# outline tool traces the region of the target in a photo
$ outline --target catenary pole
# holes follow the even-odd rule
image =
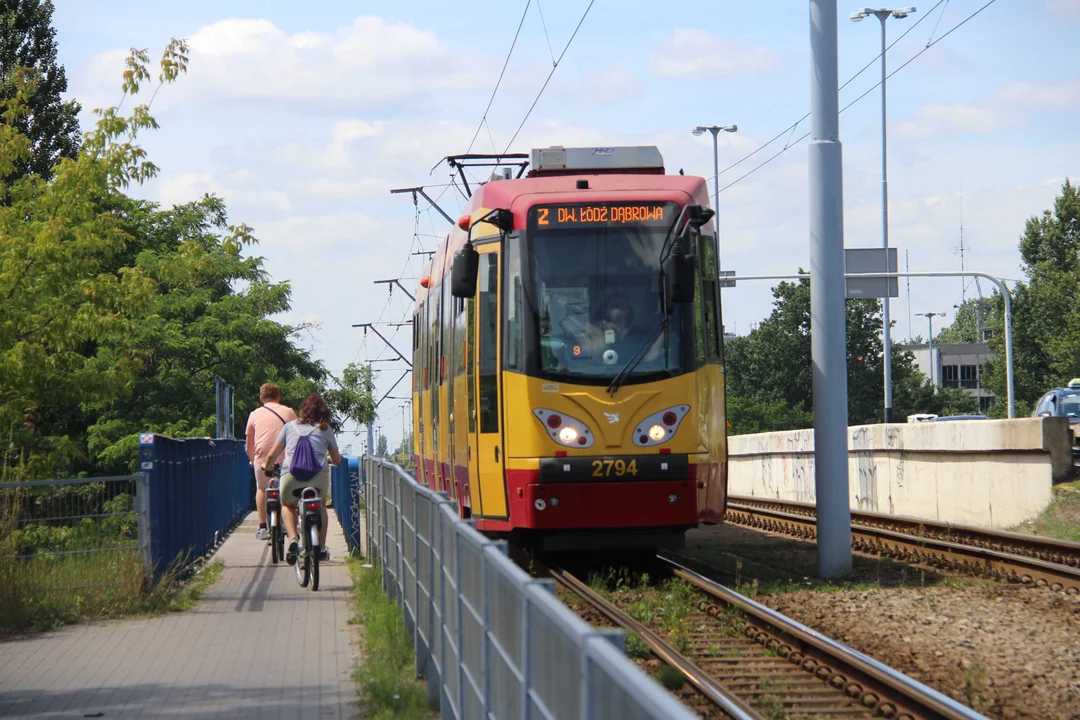
[[[839,136],[837,18],[837,0],[810,0],[811,90],[812,139],[809,147],[811,311],[811,339],[812,361],[818,573],[823,579],[849,575],[852,566],[850,513],[848,483],[846,322],[845,303],[842,173],[842,148]]]

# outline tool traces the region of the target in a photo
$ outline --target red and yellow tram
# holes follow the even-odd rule
[[[492,180],[476,189],[464,215],[438,248],[417,293],[413,327],[414,458],[417,480],[456,499],[462,516],[472,518],[480,531],[543,549],[680,547],[685,531],[701,522],[721,522],[726,502],[725,394],[715,231],[704,178],[665,174],[659,150],[651,147],[625,148],[554,148],[531,151],[531,170],[526,177]]]

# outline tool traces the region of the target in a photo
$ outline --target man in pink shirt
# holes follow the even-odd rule
[[[263,405],[252,412],[248,418],[246,432],[246,449],[249,459],[253,464],[257,485],[256,499],[259,518],[259,527],[255,537],[260,540],[268,539],[266,498],[265,493],[269,479],[264,470],[270,452],[283,426],[298,418],[292,409],[280,403],[281,395],[279,385],[267,383],[260,387],[260,400]],[[280,461],[280,456],[271,460]]]

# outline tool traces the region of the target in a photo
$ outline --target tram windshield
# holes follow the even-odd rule
[[[534,313],[540,376],[572,382],[602,382],[612,379],[642,347],[643,356],[624,381],[624,385],[678,375],[684,368],[683,346],[685,305],[674,305],[666,329],[658,333],[664,317],[660,281],[660,253],[669,228],[665,226],[624,225],[534,231],[527,240],[527,288],[529,304]]]

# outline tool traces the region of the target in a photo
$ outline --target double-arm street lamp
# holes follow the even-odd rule
[[[713,141],[714,179],[715,186],[714,191],[714,212],[718,214],[714,216],[714,221],[718,246],[719,248],[719,219],[718,196],[719,192],[718,163],[718,144],[717,137],[719,132],[723,131],[731,133],[737,132],[739,126],[735,125],[728,126],[698,126],[692,131],[694,136],[699,136],[707,131],[712,133]],[[719,252],[717,262],[719,268],[722,264],[722,252]]]
[[[872,15],[879,19],[881,26],[881,106],[882,122],[881,126],[882,150],[881,190],[882,196],[882,246],[888,249],[888,204],[887,173],[886,68],[886,22],[890,17],[901,19],[916,11],[916,7],[906,7],[894,10],[886,9],[876,9],[865,7],[851,14],[850,19],[856,23]],[[892,422],[891,349],[890,304],[888,293],[883,299],[884,422]],[[886,266],[883,271],[889,272],[893,269]]]

